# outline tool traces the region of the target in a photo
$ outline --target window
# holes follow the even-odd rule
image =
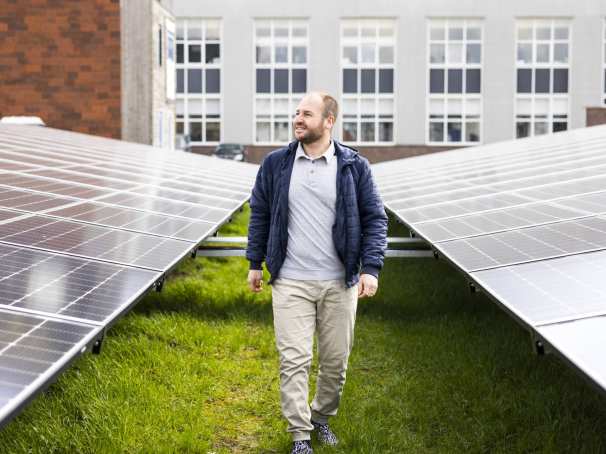
[[[347,19],[341,22],[341,98],[342,122],[341,137],[344,142],[355,144],[393,144],[394,138],[395,98],[394,94],[395,72],[395,20]]]
[[[515,116],[515,136],[519,138],[561,131],[568,129],[569,113],[569,93],[570,27],[568,21],[549,19],[525,19],[517,21],[516,28],[516,79]]]
[[[444,144],[470,145],[481,142],[482,118],[482,24],[476,20],[457,19],[437,20],[428,21],[428,37],[428,93],[426,142],[431,145]]]
[[[189,135],[192,144],[217,144],[221,139],[222,98],[221,93],[221,25],[218,20],[198,19],[177,19],[177,36],[176,89],[177,93],[176,108],[176,135]]]
[[[308,62],[308,26],[305,20],[257,20],[254,29],[254,80],[255,92],[254,115],[254,138],[256,144],[270,144],[287,142],[293,138],[291,124],[294,112],[300,99],[307,92]]]

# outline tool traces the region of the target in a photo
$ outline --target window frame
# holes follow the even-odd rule
[[[201,140],[197,141],[191,140],[190,145],[197,146],[215,146],[223,141],[224,133],[224,97],[223,93],[224,85],[224,72],[223,68],[224,56],[223,35],[223,19],[214,17],[195,17],[185,16],[176,18],[175,49],[175,91],[176,95],[175,104],[175,136],[178,136],[177,127],[179,123],[183,124],[183,135],[189,135],[191,139],[190,123],[201,123]],[[189,69],[198,69],[202,71],[202,93],[188,93],[188,82],[187,73]],[[206,93],[206,72],[209,68],[219,70],[219,93]],[[219,44],[219,63],[205,63],[206,44]],[[188,26],[189,22],[199,22],[203,38],[190,41],[188,34]],[[189,44],[200,45],[200,62],[189,62]],[[219,124],[219,140],[206,140],[208,124]],[[192,101],[201,101],[202,116],[192,120],[189,107]],[[219,107],[218,118],[207,117],[207,101],[218,101]],[[211,23],[217,27],[219,34],[218,39],[207,39],[206,30]],[[184,70],[183,93],[177,92],[177,75],[179,70]],[[178,47],[181,43],[183,47],[183,62],[178,63]],[[176,106],[183,102],[183,116],[179,117]],[[179,37],[178,29],[183,26],[183,38]]]
[[[371,18],[357,17],[355,18],[342,18],[339,27],[339,40],[337,49],[339,60],[339,90],[340,118],[338,124],[338,133],[334,135],[346,145],[357,146],[394,146],[396,142],[397,107],[398,41],[398,18]],[[357,80],[357,93],[344,93],[344,69],[355,69],[360,76]],[[363,93],[361,89],[362,80],[361,73],[365,69],[371,69],[375,71],[375,91],[371,93]],[[392,69],[392,93],[381,93],[379,89],[380,69]],[[374,63],[362,63],[362,47],[366,42],[375,44],[376,57]],[[364,100],[375,100],[374,111],[372,122],[362,119],[362,104]],[[380,63],[380,45],[390,45],[393,49],[393,63]],[[345,123],[352,123],[356,122],[357,134],[356,141],[345,141],[343,135]],[[365,123],[373,123],[375,139],[374,141],[361,141],[362,125]],[[356,46],[357,62],[354,64],[344,64],[343,48]],[[379,104],[382,99],[392,101],[392,113],[390,118],[386,117],[381,121]],[[392,123],[392,141],[380,141],[380,123]],[[355,120],[345,118],[345,104],[347,100],[354,100],[356,104]],[[374,38],[365,39],[362,35],[362,28],[375,28],[375,34]],[[355,38],[345,37],[344,32],[345,28],[350,28],[355,25],[358,34]],[[386,37],[380,37],[380,28],[392,28],[393,33]]]
[[[571,114],[571,104],[570,87],[572,67],[571,63],[572,55],[572,19],[564,17],[520,17],[515,19],[514,28],[514,44],[513,53],[514,63],[513,86],[513,139],[519,139],[537,136],[535,129],[536,123],[547,123],[547,133],[538,135],[554,134],[553,127],[554,123],[566,122],[566,130],[570,130]],[[550,55],[549,62],[536,63],[536,50],[538,44],[545,44],[546,40],[536,38],[536,29],[547,24],[550,28],[549,51]],[[567,93],[553,93],[554,79],[553,75],[555,69],[567,69]],[[537,69],[549,69],[549,93],[536,93],[535,76]],[[531,93],[518,93],[517,81],[518,81],[518,69],[531,69]],[[532,63],[518,63],[518,46],[519,42],[532,44]],[[567,63],[554,62],[554,52],[555,44],[565,42],[568,46]],[[546,121],[537,121],[535,108],[538,101],[546,100],[549,105]],[[526,100],[530,102],[530,113],[529,118],[518,118],[518,100]],[[554,118],[554,103],[558,100],[565,100],[566,106],[566,118]],[[531,40],[524,39],[520,40],[518,36],[519,28],[531,26],[532,32]],[[568,38],[564,40],[555,38],[554,29],[559,26],[566,27],[568,31]],[[517,137],[518,123],[529,123],[529,135]]]
[[[430,146],[472,146],[484,144],[484,60],[485,40],[484,19],[480,17],[431,17],[426,20],[425,82],[425,114],[424,118],[425,132],[425,145]],[[448,140],[448,108],[451,101],[459,101],[462,105],[460,118],[461,128],[461,141],[455,141]],[[463,28],[463,36],[461,41],[452,41],[462,45],[462,61],[458,63],[452,63],[448,61],[448,45],[451,41],[447,35],[451,25]],[[448,79],[447,72],[452,69],[462,69],[462,93],[448,93]],[[430,78],[432,69],[443,69],[446,73],[444,79],[444,91],[440,93],[431,93]],[[480,93],[467,93],[466,88],[466,78],[467,70],[480,69]],[[468,44],[480,43],[480,63],[466,63],[466,49]],[[444,44],[444,63],[431,63],[431,46],[437,42]],[[440,121],[431,119],[431,106],[432,100],[443,100],[443,119]],[[479,123],[479,141],[465,141],[467,123]],[[466,105],[468,100],[473,101],[479,101],[479,118],[467,118]],[[443,141],[431,141],[431,127],[433,123],[443,125]],[[443,24],[445,35],[443,40],[431,40],[431,28],[437,24]],[[470,26],[480,28],[480,40],[471,40],[467,38],[467,30]]]
[[[276,123],[286,123],[289,134],[288,142],[294,140],[292,130],[292,122],[294,118],[294,112],[299,101],[309,89],[310,47],[310,27],[308,18],[279,18],[254,18],[252,32],[252,85],[253,101],[252,122],[251,126],[252,134],[252,144],[258,146],[277,146],[284,145],[284,141],[277,137]],[[274,88],[275,83],[273,75],[275,70],[288,70],[288,91],[284,93],[275,93]],[[270,87],[268,93],[257,93],[257,69],[268,69],[270,73]],[[293,92],[292,81],[293,70],[302,69],[306,70],[305,83],[305,90],[301,92]],[[269,45],[270,51],[270,63],[257,63],[257,44]],[[269,141],[257,140],[257,123],[269,123]],[[276,43],[287,45],[287,62],[275,62]],[[292,47],[305,47],[306,58],[304,63],[294,63],[292,56]],[[276,39],[274,29],[287,27],[289,37]],[[264,100],[269,103],[269,113],[258,114],[258,103]],[[285,100],[287,104],[286,116],[282,113],[276,113],[276,103]],[[257,37],[257,28],[269,27],[269,37]],[[296,37],[292,35],[295,28],[305,28],[305,37]],[[267,115],[267,117],[257,117],[260,115]]]

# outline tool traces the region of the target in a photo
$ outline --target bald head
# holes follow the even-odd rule
[[[330,135],[338,114],[338,104],[334,98],[326,93],[320,92],[310,92],[303,97],[299,103],[295,113],[293,124],[295,137],[304,144],[308,144],[319,141],[326,142],[330,141]]]
[[[338,104],[336,100],[332,96],[325,92],[314,91],[307,94],[303,99],[308,98],[313,102],[321,104],[322,114],[323,118],[325,119],[332,115],[334,124],[338,116]]]

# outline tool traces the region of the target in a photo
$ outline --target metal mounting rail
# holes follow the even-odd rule
[[[247,237],[237,236],[225,236],[221,237],[217,236],[206,240],[199,246],[197,255],[204,257],[240,257],[245,256],[246,250],[246,246],[248,241]],[[434,257],[434,253],[426,242],[419,238],[397,237],[388,237],[387,240],[388,245],[393,244],[399,244],[409,246],[414,246],[414,248],[400,249],[387,249],[385,257],[410,258]],[[234,243],[240,246],[231,246]],[[224,246],[223,244],[230,244],[230,246]]]

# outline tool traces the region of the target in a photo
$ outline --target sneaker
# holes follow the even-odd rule
[[[311,442],[308,440],[302,440],[300,441],[294,441],[292,449],[291,454],[313,454],[313,450],[311,446]]]
[[[328,424],[319,423],[311,421],[318,438],[318,439],[322,444],[330,446],[334,446],[338,444],[338,439],[329,427]]]

